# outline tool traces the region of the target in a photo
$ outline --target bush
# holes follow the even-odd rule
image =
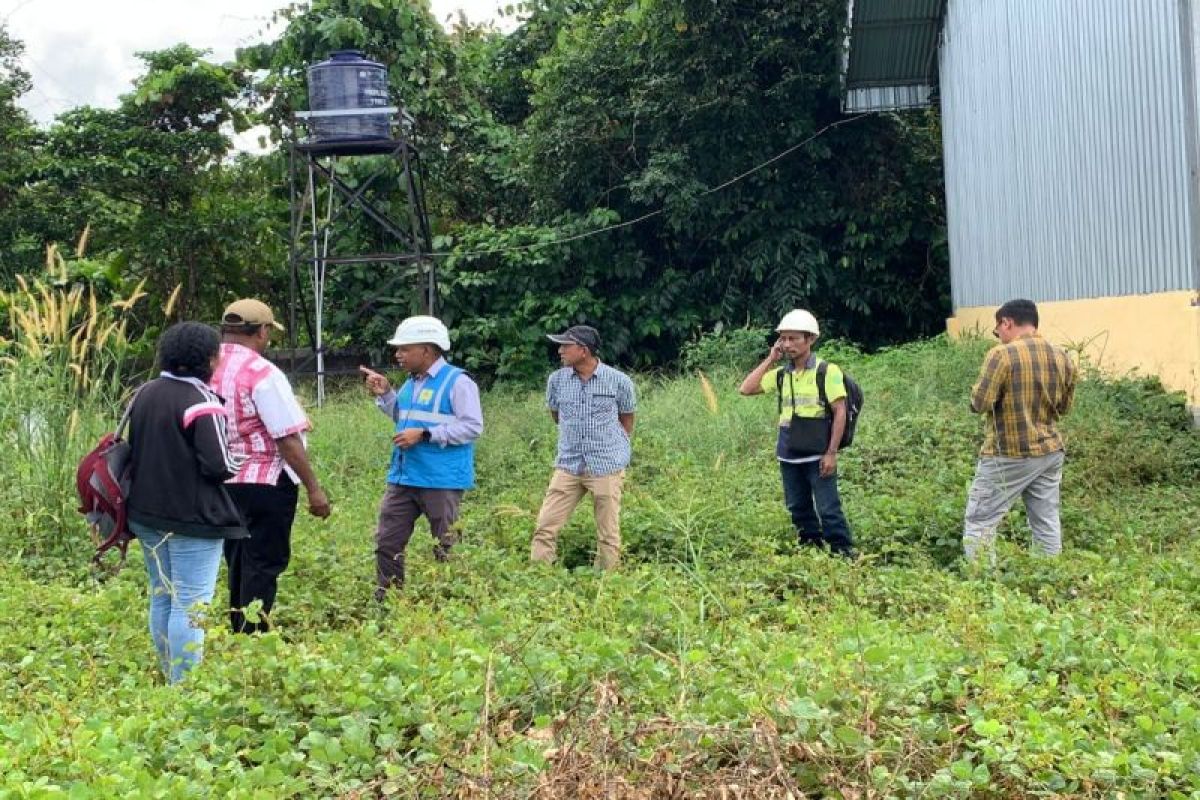
[[[718,370],[747,371],[766,357],[775,335],[770,329],[754,327],[730,328],[719,325],[712,331],[705,332],[683,346],[680,355],[680,364],[683,370],[689,372],[697,370],[713,371]]]

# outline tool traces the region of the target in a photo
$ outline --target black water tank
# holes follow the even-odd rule
[[[376,110],[374,113],[353,113],[359,109],[384,109],[389,107],[386,70],[383,65],[366,59],[360,50],[333,51],[329,59],[309,67],[307,71],[310,113],[309,125],[312,142],[340,142],[389,139],[391,113]]]

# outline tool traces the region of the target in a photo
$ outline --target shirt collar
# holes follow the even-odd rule
[[[427,371],[423,373],[413,375],[414,380],[423,380],[435,378],[447,364],[443,357],[440,357],[431,364]]]
[[[208,384],[193,376],[178,376],[166,371],[161,371],[160,377],[181,382],[189,383],[204,389],[209,389]]]
[[[240,343],[229,341],[222,341],[221,346],[222,350],[228,349],[235,350],[243,350],[256,356],[260,354],[255,350]]]
[[[814,368],[817,363],[817,358],[815,354],[811,352],[803,367],[800,369],[805,370]],[[787,372],[793,372],[797,370],[793,362],[789,362],[786,369]]]
[[[600,374],[602,370],[606,369],[606,365],[601,360],[597,359],[597,365],[591,376],[593,378]],[[571,368],[571,374],[578,379],[582,380],[582,377],[576,368]]]

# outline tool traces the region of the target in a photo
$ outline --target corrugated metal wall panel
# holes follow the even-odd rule
[[[1185,146],[1188,154],[1187,203],[1191,225],[1193,289],[1200,296],[1200,76],[1200,4],[1195,0],[1182,0],[1180,8],[1181,14],[1182,51],[1184,55],[1184,88],[1186,101],[1182,113],[1186,136]]]
[[[848,84],[854,88],[876,86],[907,85],[930,82],[934,76],[937,31],[936,18],[907,23],[899,22],[888,25],[856,25],[853,30],[848,66]]]
[[[941,12],[942,0],[856,0],[853,6],[855,21],[865,24],[889,24],[897,20],[908,20],[922,18],[937,18]]]
[[[943,0],[849,0],[850,37],[846,65],[846,87],[853,89],[930,84],[934,77],[939,23]]]
[[[853,89],[844,93],[843,110],[847,113],[853,113],[922,108],[930,105],[931,87],[927,85],[880,87]]]
[[[953,294],[955,308],[996,304],[1018,295],[1049,301],[1195,288],[1190,165],[1179,0],[949,0],[940,72]]]

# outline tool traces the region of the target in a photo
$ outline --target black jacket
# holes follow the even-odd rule
[[[222,483],[238,471],[239,463],[229,452],[226,435],[226,417],[223,401],[199,380],[166,374],[144,385],[134,399],[130,418],[131,480],[128,502],[130,520],[162,531],[203,538],[244,538],[249,535],[240,513]]]

